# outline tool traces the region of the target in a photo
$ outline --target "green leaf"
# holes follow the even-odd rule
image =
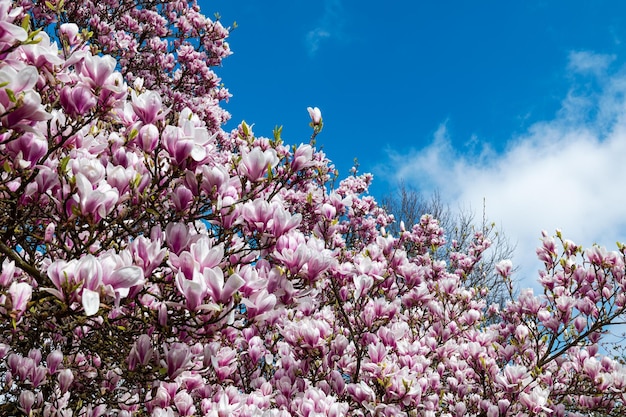
[[[37,36],[41,33],[41,29],[37,29],[29,34],[27,39],[25,43],[28,44],[37,44],[41,42],[43,38],[44,37],[39,37]]]
[[[275,126],[274,130],[273,131],[274,140],[276,141],[280,141],[281,139],[281,135],[283,127],[284,126]]]
[[[61,173],[66,172],[67,168],[67,166],[70,160],[70,156],[65,156],[67,157],[62,158],[59,164],[59,168]]]
[[[134,178],[131,184],[131,187],[135,189],[138,187],[141,181],[141,174],[137,173]]]
[[[268,178],[270,181],[273,180],[273,175],[272,171],[271,164],[268,163],[267,167],[268,173]]]
[[[30,15],[28,14],[26,14],[22,20],[21,27],[25,30],[27,31],[29,29],[30,23]]]
[[[138,130],[135,128],[133,128],[129,134],[128,137],[129,142],[138,136]]]
[[[10,101],[15,103],[17,100],[17,99],[14,92],[10,89],[6,88],[5,91]]]
[[[244,133],[245,137],[248,137],[250,134],[250,130],[248,125],[247,125],[245,121],[242,121],[241,125],[243,133]]]

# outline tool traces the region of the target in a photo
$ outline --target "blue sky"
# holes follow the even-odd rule
[[[616,240],[626,241],[626,195],[623,191],[626,166],[626,2],[618,1],[390,1],[385,3],[361,0],[282,1],[221,0],[200,2],[204,14],[220,13],[224,25],[238,23],[229,40],[234,54],[216,71],[233,95],[226,107],[232,114],[231,128],[242,120],[253,124],[256,135],[270,136],[274,125],[283,125],[283,138],[289,143],[307,142],[310,132],[307,106],[319,106],[326,126],[317,141],[345,178],[356,157],[362,172],[374,172],[375,178],[371,193],[378,198],[393,189],[399,180],[428,193],[437,188],[450,206],[481,211],[484,198],[489,219],[496,221],[519,247],[514,261],[534,280],[534,252],[541,230],[562,229],[565,236],[587,245],[595,242],[613,249]]]

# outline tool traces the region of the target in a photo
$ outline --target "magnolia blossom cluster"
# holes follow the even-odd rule
[[[626,370],[616,359],[603,354],[602,337],[626,310],[625,247],[613,253],[596,247],[585,250],[560,236],[545,235],[538,256],[546,266],[540,277],[544,295],[525,290],[501,309],[484,301],[489,288],[467,288],[464,281],[490,243],[479,233],[466,251],[439,258],[446,241],[438,222],[429,215],[394,236],[384,230],[394,220],[367,193],[372,175],[353,175],[334,185],[333,166],[311,143],[288,147],[276,131],[273,138],[257,137],[245,122],[228,134],[218,128],[223,114],[217,105],[199,108],[204,99],[215,100],[216,89],[191,101],[175,85],[129,69],[139,63],[107,43],[105,34],[145,59],[163,59],[163,37],[176,45],[180,67],[173,65],[169,80],[187,80],[185,53],[194,53],[168,29],[201,38],[207,55],[218,60],[227,53],[224,37],[188,2],[127,2],[122,15],[115,14],[120,2],[0,2],[0,415],[83,416],[304,416],[532,416],[621,415],[625,414]],[[323,127],[320,109],[310,108],[313,139]],[[512,264],[505,260],[496,267],[503,280],[510,280]]]
[[[63,31],[60,47],[63,51],[63,56],[68,57],[72,52],[73,43],[89,41],[90,50],[115,57],[118,68],[128,83],[137,83],[161,95],[165,107],[178,111],[188,108],[204,121],[211,131],[218,131],[220,127],[231,116],[218,104],[230,96],[211,67],[219,66],[223,58],[232,54],[227,42],[228,30],[217,20],[211,20],[201,13],[195,0],[171,0],[165,1],[143,0],[70,1],[56,0],[24,0],[19,2],[24,12],[28,12],[33,19],[36,26],[45,30],[58,29],[59,25],[49,25],[55,22],[71,22],[77,25]]]

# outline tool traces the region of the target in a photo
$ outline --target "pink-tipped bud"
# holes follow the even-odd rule
[[[193,399],[186,391],[182,391],[177,393],[174,399],[174,402],[178,411],[181,416],[189,416],[194,415],[196,409],[193,403]]]
[[[167,326],[168,316],[167,306],[163,303],[159,305],[158,312],[158,321],[159,325],[163,327]]]
[[[77,44],[81,40],[78,36],[79,30],[78,26],[74,23],[65,23],[60,26],[60,34],[65,37],[68,42],[70,46]]]
[[[502,276],[503,277],[509,277],[512,271],[512,263],[511,261],[507,259],[508,260],[503,260],[497,263],[495,267],[498,274]]]
[[[182,343],[174,343],[166,353],[167,375],[172,379],[176,378],[181,373],[184,371],[190,361],[190,351],[188,346]]]
[[[27,305],[31,298],[32,294],[32,287],[30,284],[23,282],[18,283],[13,281],[8,291],[11,297],[12,301],[13,311],[17,312],[18,319],[26,309]]]
[[[313,107],[308,107],[307,109],[312,122],[312,126],[317,126],[321,125],[322,121],[322,117],[320,109],[317,107],[311,108]]]
[[[59,372],[58,377],[59,387],[60,389],[63,394],[67,392],[73,382],[74,377],[72,371],[69,369],[64,369],[60,371]]]
[[[149,336],[145,334],[140,336],[135,344],[136,353],[138,361],[145,367],[151,360],[153,356],[154,350],[152,347],[151,340]]]
[[[158,143],[159,137],[159,132],[157,127],[153,124],[145,124],[139,131],[139,138],[141,147],[145,152],[149,152],[153,151],[156,147]]]
[[[48,354],[48,355],[46,359],[48,370],[50,374],[54,374],[59,366],[63,360],[63,355],[61,351],[59,350],[55,350]]]
[[[45,230],[44,241],[47,243],[51,243],[53,240],[55,232],[56,227],[56,223],[49,223],[46,228]]]
[[[5,287],[12,283],[14,275],[16,270],[14,261],[10,261],[6,259],[2,262],[2,266],[0,274],[0,286]]]
[[[10,346],[6,344],[0,343],[0,360],[4,358],[10,350]]]
[[[35,403],[35,396],[33,392],[28,390],[20,392],[19,401],[21,410],[27,415],[31,415],[32,408]]]

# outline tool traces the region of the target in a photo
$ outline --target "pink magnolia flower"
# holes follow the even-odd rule
[[[194,195],[191,190],[186,187],[182,185],[178,185],[171,194],[172,201],[177,212],[181,212],[187,209],[192,201],[193,201]]]
[[[262,320],[266,317],[263,315],[275,308],[277,302],[277,298],[275,294],[271,294],[265,289],[254,293],[249,297],[241,301],[246,306],[246,310],[249,317],[258,320]]]
[[[58,366],[62,363],[64,355],[63,354],[60,350],[54,350],[47,355],[46,361],[49,373],[52,374],[56,373]]]
[[[217,132],[211,135],[209,133],[205,126],[196,126],[192,121],[186,120],[181,127],[184,135],[182,140],[189,141],[192,145],[190,155],[193,160],[197,162],[205,161],[212,147],[211,146],[212,141],[216,138]]]
[[[144,275],[144,271],[140,268],[136,266],[126,266],[115,270],[113,273],[103,278],[103,283],[105,286],[105,291],[108,287],[117,297],[123,298],[128,296],[131,287],[141,287],[145,282]]]
[[[8,292],[11,297],[12,304],[12,308],[17,314],[17,318],[21,317],[22,314],[26,311],[27,305],[30,300],[32,296],[33,289],[31,285],[25,282],[13,282],[9,288]]]
[[[273,215],[273,211],[276,209],[277,205],[271,204],[264,200],[255,200],[247,203],[243,206],[242,213],[243,219],[250,223],[257,230],[264,232]]]
[[[317,126],[321,125],[322,119],[321,112],[319,108],[317,107],[308,107],[307,110],[311,119],[312,123],[312,125]]]
[[[532,378],[526,367],[522,365],[510,365],[505,366],[504,375],[505,379],[503,382],[506,388],[520,386],[524,386],[531,382]]]
[[[214,246],[211,241],[207,236],[200,236],[190,247],[190,253],[194,261],[198,263],[198,267],[202,271],[208,268],[213,268],[218,266],[222,262],[224,255],[224,247],[222,243]]]
[[[16,41],[22,42],[26,40],[28,36],[27,32],[20,26],[13,24],[14,20],[22,13],[22,7],[13,7],[13,2],[7,0],[0,2],[0,42],[12,44]]]
[[[164,347],[165,355],[165,362],[167,369],[167,373],[170,378],[173,379],[180,375],[190,363],[192,356],[189,347],[183,343],[175,343]]]
[[[207,294],[208,288],[205,279],[201,273],[196,270],[193,270],[191,278],[187,278],[183,272],[180,270],[176,276],[176,285],[181,294],[183,294],[187,302],[186,305],[189,310],[195,310],[199,308]]]
[[[212,147],[212,143],[217,136],[217,132],[210,136],[208,130],[202,126],[196,126],[191,120],[183,120],[179,127],[168,125],[163,132],[162,137],[164,146],[176,164],[183,165],[188,162],[188,158],[195,163],[206,161]]]
[[[84,312],[86,316],[90,316],[95,315],[99,311],[100,305],[100,295],[98,291],[94,291],[87,288],[83,288],[81,295],[81,301],[83,306]]]
[[[131,91],[132,105],[133,109],[139,118],[145,125],[153,124],[162,119],[166,116],[167,111],[164,111],[160,94],[154,91],[147,91],[137,95],[134,89]]]
[[[40,94],[32,90],[27,90],[16,94],[17,100],[12,103],[8,103],[2,106],[4,111],[5,116],[0,119],[4,127],[12,129],[27,130],[32,130],[32,125],[36,122],[52,119],[52,115],[48,113],[42,103]],[[24,69],[15,77],[23,78],[28,77],[32,74],[28,69]],[[22,83],[24,80],[17,80],[17,83]],[[23,72],[28,72],[28,74],[23,74]],[[5,77],[0,76],[0,80]]]
[[[153,358],[154,354],[154,349],[152,346],[151,337],[143,333],[137,340],[131,350],[128,358],[129,362],[129,366],[133,369],[135,368],[135,364],[140,364],[143,366],[147,366]]]
[[[186,391],[178,392],[174,398],[174,404],[175,404],[180,416],[190,416],[195,415],[196,408],[193,403],[193,398]]]
[[[61,90],[60,99],[60,104],[68,115],[74,117],[86,115],[89,112],[96,106],[97,101],[91,90],[87,85],[81,83],[75,86],[66,86]]]
[[[79,172],[75,176],[78,192],[76,196],[80,206],[83,215],[91,215],[97,221],[105,217],[115,206],[119,198],[119,191],[115,188],[111,187],[108,183],[100,181],[96,189],[84,174]]]
[[[377,343],[375,344],[370,344],[368,347],[368,354],[372,363],[376,364],[381,363],[384,359],[387,353],[385,346],[381,343]]]
[[[208,290],[209,293],[216,302],[225,303],[229,301],[235,292],[245,284],[245,282],[241,276],[235,273],[229,276],[227,280],[224,279],[224,274],[221,268],[217,267],[212,268],[204,268],[204,277],[206,281]]]
[[[116,60],[111,56],[107,55],[101,56],[85,55],[78,66],[81,74],[84,81],[93,88],[102,87],[106,85],[109,78],[113,73],[117,64]]]
[[[13,155],[14,159],[21,168],[29,168],[38,164],[38,162],[48,151],[48,142],[42,137],[30,132],[26,132],[18,137],[17,139],[7,144],[7,148]]]
[[[211,356],[211,363],[220,381],[226,380],[237,368],[237,351],[231,348],[226,346],[219,349],[213,354]]]
[[[157,147],[158,143],[160,137],[158,129],[154,124],[147,124],[142,126],[139,132],[138,138],[142,149],[146,152],[151,152]]]
[[[64,61],[58,54],[58,48],[56,42],[51,42],[50,38],[46,32],[42,31],[37,37],[38,42],[22,45],[20,51],[25,61],[47,72],[52,71],[54,67],[63,65]],[[46,79],[42,75],[42,80]]]
[[[224,166],[208,166],[204,165],[200,168],[202,172],[202,179],[201,188],[209,195],[213,195],[214,192],[221,194],[225,192],[228,189],[230,177],[228,172]]]
[[[90,290],[96,290],[100,288],[102,284],[103,269],[99,259],[92,255],[88,254],[76,262],[75,271],[75,276],[78,283],[82,284],[83,288],[86,288]]]
[[[314,163],[312,160],[314,151],[311,145],[307,145],[301,144],[294,153],[293,160],[291,166],[293,171],[298,171],[304,169],[313,165]]]
[[[511,273],[512,269],[513,266],[511,261],[509,260],[502,260],[496,264],[496,272],[499,274],[503,277],[509,277]]]
[[[75,175],[79,173],[83,174],[89,181],[91,184],[95,184],[104,179],[106,170],[102,163],[99,159],[94,158],[90,156],[79,156],[72,160],[70,163],[72,171]]]
[[[19,400],[21,410],[27,415],[32,415],[32,409],[35,404],[35,399],[36,401],[35,394],[29,390],[25,390],[20,393]]]
[[[268,226],[274,236],[280,236],[298,227],[302,220],[302,216],[299,212],[293,215],[285,210],[280,205],[273,211],[271,220],[268,222]]]
[[[0,286],[6,287],[13,282],[13,279],[16,271],[15,262],[7,259],[4,259],[1,266],[0,275]]]
[[[529,393],[523,392],[519,394],[520,402],[530,410],[534,413],[548,412],[549,413],[553,411],[547,406],[549,393],[548,389],[544,389],[536,385]]]
[[[75,259],[69,262],[62,260],[56,260],[49,265],[46,272],[47,276],[52,282],[55,287],[54,289],[50,288],[46,288],[47,292],[51,293],[61,300],[65,300],[64,289],[76,283],[75,269],[77,262]]]
[[[238,411],[243,405],[238,395],[227,391],[215,395],[212,401],[207,402],[205,408],[201,411],[208,417],[219,417],[223,416],[236,415]]]
[[[129,190],[132,181],[136,179],[138,175],[137,171],[132,166],[125,168],[120,165],[114,165],[110,163],[106,167],[106,179],[109,184],[113,187],[117,189],[120,196],[124,195]]]
[[[133,256],[134,262],[137,265],[141,266],[146,276],[150,275],[156,267],[158,267],[166,256],[166,249],[162,247],[162,242],[160,237],[150,238],[150,239],[140,235],[138,238],[132,241],[129,248]]]
[[[254,147],[251,151],[243,153],[241,161],[237,169],[240,175],[244,176],[253,182],[259,181],[266,173],[268,169],[273,169],[278,164],[279,160],[276,153],[272,148],[264,151],[257,147]]]
[[[60,25],[60,33],[65,39],[68,42],[70,46],[76,45],[80,40],[79,35],[78,37],[79,31],[79,26],[74,23],[64,23]]]
[[[352,398],[357,402],[361,404],[372,402],[376,396],[372,388],[367,385],[364,381],[361,381],[359,384],[351,383],[347,385],[347,391]]]
[[[59,371],[57,378],[59,383],[59,388],[62,393],[67,393],[73,382],[74,378],[73,373],[71,369],[66,368]]]
[[[354,275],[354,281],[355,289],[354,296],[357,300],[362,297],[366,295],[366,294],[373,285],[374,281],[372,277],[368,275],[364,275]]]
[[[166,234],[166,241],[171,251],[175,254],[180,254],[182,250],[186,249],[191,239],[189,232],[189,228],[184,224],[179,222],[177,223],[169,223],[166,227],[165,236]]]
[[[183,164],[190,155],[194,145],[191,140],[185,140],[182,130],[179,127],[168,125],[163,132],[162,137],[164,146],[173,160],[178,164]]]

